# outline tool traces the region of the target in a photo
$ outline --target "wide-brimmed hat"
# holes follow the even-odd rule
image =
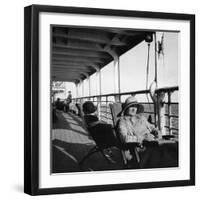
[[[83,107],[83,111],[85,114],[89,114],[94,113],[97,109],[97,108],[92,101],[86,101],[85,103],[84,101]]]
[[[122,107],[122,111],[120,113],[121,116],[125,114],[124,113],[129,107],[133,106],[137,107],[137,114],[145,112],[144,111],[144,106],[142,104],[138,103],[137,98],[136,100],[135,96],[132,96],[128,97],[125,101],[125,102]]]

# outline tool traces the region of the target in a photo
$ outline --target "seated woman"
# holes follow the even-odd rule
[[[86,101],[83,105],[84,120],[87,128],[90,134],[94,140],[100,148],[108,148],[112,146],[115,146],[116,142],[116,140],[113,129],[112,125],[106,123],[98,119],[96,112],[97,111],[97,107],[90,101]]]
[[[117,130],[119,134],[120,138],[123,143],[137,143],[142,145],[143,141],[153,141],[157,140],[161,137],[160,133],[153,125],[149,123],[145,117],[143,115],[144,107],[140,104],[139,104],[134,96],[131,96],[126,99],[124,106],[120,114],[121,116],[117,124]],[[133,158],[133,153],[130,148],[130,150],[126,151],[125,154],[127,160],[132,160]]]

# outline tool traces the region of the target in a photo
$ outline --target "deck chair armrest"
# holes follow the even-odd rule
[[[141,147],[141,144],[137,142],[128,142],[130,143],[125,143],[123,144],[124,148],[128,150],[129,149],[131,149],[137,147]]]
[[[149,147],[154,147],[159,146],[159,145],[158,141],[150,141],[144,140],[142,144],[144,145],[142,146]]]

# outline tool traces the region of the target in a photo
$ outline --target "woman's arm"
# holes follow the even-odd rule
[[[162,138],[161,132],[151,124],[148,122],[147,121],[148,125],[147,126],[149,127],[150,133],[155,137],[153,138],[158,139]]]
[[[162,136],[160,131],[156,128],[155,127],[153,124],[149,123],[145,117],[143,115],[143,120],[145,120],[145,122],[146,126],[149,131],[149,132],[153,137],[154,135],[154,139],[160,139]]]
[[[126,120],[122,119],[121,118],[117,126],[117,130],[119,134],[120,138],[123,143],[126,143],[137,142],[137,137],[132,134],[130,134],[128,130],[128,126],[126,122]]]

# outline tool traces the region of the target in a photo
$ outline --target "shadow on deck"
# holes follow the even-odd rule
[[[58,110],[58,118],[57,123],[53,124],[52,135],[52,173],[76,172],[89,171],[114,170],[119,169],[123,169],[124,165],[123,166],[123,161],[119,150],[115,147],[111,148],[111,156],[115,163],[110,163],[103,157],[101,153],[95,153],[85,161],[83,165],[79,166],[80,160],[87,154],[89,150],[95,146],[95,142],[90,138],[86,129],[81,119],[73,114],[71,113],[65,113]]]

